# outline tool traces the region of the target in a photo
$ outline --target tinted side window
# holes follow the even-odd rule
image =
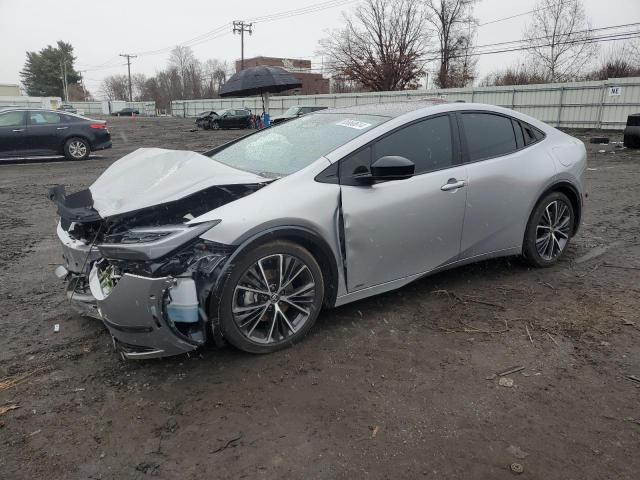
[[[7,112],[0,115],[0,127],[9,127],[20,126],[24,125],[24,111],[14,111],[12,112]]]
[[[448,167],[453,164],[452,136],[449,117],[445,115],[428,119],[405,127],[376,142],[374,149],[375,160],[385,156],[402,156],[415,163],[415,173],[419,174]]]
[[[341,161],[340,170],[340,174],[341,178],[357,177],[359,175],[366,175],[370,173],[371,155],[371,147],[367,147],[353,154],[347,158]]]
[[[515,120],[512,119],[512,123],[513,127],[516,137],[517,148],[522,148],[525,144],[524,142],[524,138],[521,126],[519,122]]]
[[[503,155],[516,151],[517,147],[513,126],[509,118],[497,115],[485,113],[462,113],[462,119],[471,162]]]
[[[59,114],[51,112],[41,111],[33,111],[29,113],[29,120],[31,125],[57,124],[62,122],[62,118]]]

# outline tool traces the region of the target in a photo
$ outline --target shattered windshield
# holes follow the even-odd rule
[[[358,115],[346,113],[338,114],[315,114],[307,115],[294,122],[288,122],[262,131],[237,142],[211,156],[215,160],[232,167],[252,172],[276,177],[291,174],[309,165],[314,161],[378,125],[386,121],[388,117],[368,115]]]

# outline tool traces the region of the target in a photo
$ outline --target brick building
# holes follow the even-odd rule
[[[321,74],[311,72],[311,61],[309,60],[268,57],[259,56],[244,60],[244,68],[259,66],[271,66],[284,68],[302,83],[301,87],[283,92],[281,95],[302,95],[325,94],[330,93],[330,80],[323,78]],[[241,61],[237,60],[235,66],[237,72],[241,70]]]

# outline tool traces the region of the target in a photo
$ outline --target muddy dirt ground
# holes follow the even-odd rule
[[[208,347],[192,355],[151,361],[124,361],[113,351],[109,334],[98,321],[78,317],[67,305],[63,285],[52,275],[61,253],[55,233],[55,208],[45,199],[46,186],[62,183],[74,190],[86,187],[117,158],[141,146],[203,150],[245,132],[189,131],[193,123],[184,119],[109,119],[115,146],[81,163],[59,161],[0,166],[0,479],[99,479],[302,478],[306,479],[401,478],[512,478],[511,463],[523,466],[522,479],[638,479],[640,472],[640,384],[627,377],[640,375],[640,151],[589,145],[588,200],[583,226],[563,260],[553,268],[533,271],[517,259],[502,259],[464,267],[424,279],[400,290],[322,313],[310,335],[295,347],[267,356],[252,356],[233,349]],[[505,387],[494,374],[517,365],[525,369],[506,376],[514,385]],[[578,132],[583,141],[599,132]]]

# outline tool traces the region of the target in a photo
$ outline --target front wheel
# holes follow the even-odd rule
[[[90,147],[89,143],[85,139],[79,138],[72,138],[67,140],[64,146],[64,153],[65,157],[69,160],[83,160],[89,157],[90,151]]]
[[[524,242],[524,256],[531,265],[537,267],[547,267],[555,264],[566,250],[574,230],[575,214],[570,200],[562,192],[552,192],[545,197],[537,204],[528,222]]]
[[[210,124],[210,128],[214,130],[219,130],[220,128],[220,126],[218,122],[213,122]]]
[[[324,295],[323,276],[317,261],[304,247],[288,241],[275,241],[260,246],[246,253],[229,268],[230,273],[225,282],[219,301],[220,326],[223,335],[231,344],[244,351],[252,353],[270,353],[291,345],[305,336],[314,324],[320,311]]]

